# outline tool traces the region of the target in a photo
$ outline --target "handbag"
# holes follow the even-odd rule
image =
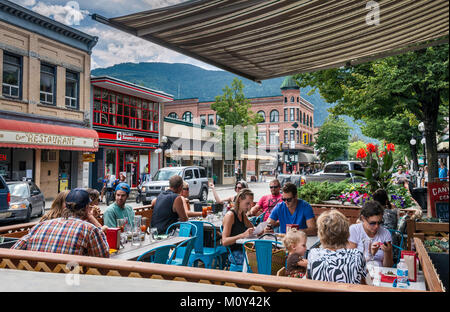
[[[272,251],[271,258],[272,256],[271,271],[271,275],[277,275],[277,273],[281,268],[285,267],[287,257],[285,248],[280,247],[276,244],[272,244]],[[258,273],[258,267],[257,262],[256,249],[253,242],[245,242],[244,246],[247,257],[249,269],[254,273]],[[259,239],[265,236],[273,236],[277,243],[277,238],[274,234],[266,233],[259,237]]]

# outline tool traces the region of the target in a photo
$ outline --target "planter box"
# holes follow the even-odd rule
[[[428,252],[429,256],[432,261],[435,268],[447,292],[449,291],[448,287],[449,275],[449,253],[438,253]]]

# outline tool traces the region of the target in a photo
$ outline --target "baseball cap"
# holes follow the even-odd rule
[[[87,191],[81,188],[76,188],[72,190],[71,190],[67,196],[66,197],[65,202],[68,203],[73,203],[75,204],[74,208],[75,210],[79,210],[85,208],[91,201],[89,194]]]
[[[121,182],[123,183],[120,183],[116,186],[115,191],[121,190],[126,192],[128,195],[130,192],[130,187],[127,183]]]

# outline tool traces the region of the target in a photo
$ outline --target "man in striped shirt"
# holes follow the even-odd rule
[[[33,227],[28,234],[18,240],[10,249],[17,249],[46,252],[102,257],[109,258],[109,248],[105,234],[102,230],[86,220],[90,209],[89,204],[90,200],[88,192],[82,189],[74,189],[66,196],[66,206],[62,213],[62,217],[42,222]]]

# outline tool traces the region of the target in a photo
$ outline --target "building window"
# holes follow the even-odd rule
[[[188,111],[186,112],[182,115],[182,120],[188,122],[192,122],[192,113]]]
[[[290,108],[290,121],[295,121],[295,108]]]
[[[208,125],[214,125],[214,114],[208,114]]]
[[[174,112],[172,112],[168,114],[168,116],[169,118],[178,119],[178,115]]]
[[[277,145],[279,144],[278,139],[278,131],[270,131],[269,136],[269,144],[272,145]]]
[[[291,102],[294,103],[294,96],[291,96]]]
[[[259,144],[257,145],[262,146],[266,145],[267,141],[267,138],[266,131],[263,131],[258,133],[258,140]]]
[[[284,143],[288,143],[288,130],[284,130]]]
[[[16,98],[20,98],[21,90],[22,63],[22,57],[13,55],[7,53],[3,53],[3,71],[2,88],[2,92],[3,96]]]
[[[40,80],[40,102],[45,104],[56,105],[55,101],[56,69],[54,66],[46,65],[41,63]]]
[[[204,115],[200,115],[200,121],[201,125],[205,125],[204,126],[206,125],[206,115],[202,114]]]
[[[310,125],[309,123],[310,127],[313,127],[312,118],[312,116],[310,116]]]
[[[284,97],[284,103],[287,103],[287,97]]]
[[[79,95],[78,87],[79,83],[79,74],[74,72],[68,71],[66,71],[66,88],[65,103],[66,107],[72,108],[75,109],[79,109],[78,99]]]
[[[297,97],[297,103],[299,103],[299,97]]]
[[[300,135],[300,131],[298,130],[296,130],[297,134],[297,143],[301,143],[300,140],[301,136]]]
[[[297,115],[297,119],[295,120],[299,121],[300,117],[300,111],[298,107],[296,110]]]
[[[235,171],[234,168],[235,167],[234,162],[233,160],[224,160],[224,177],[233,177],[235,176],[234,171]]]
[[[284,121],[288,121],[288,109],[286,108],[284,108]]]
[[[266,122],[266,119],[265,112],[261,110],[262,111],[258,111],[258,113],[256,114],[258,114],[262,117],[263,121],[261,122]]]
[[[290,142],[295,142],[295,130],[290,130]]]
[[[272,110],[270,114],[270,122],[279,122],[279,112],[276,110]]]
[[[305,113],[303,113],[303,124],[306,124],[306,120]]]
[[[308,114],[306,117],[306,125],[309,126],[309,119],[310,121]]]
[[[126,95],[102,88],[94,87],[94,95],[93,122],[94,124],[147,131],[158,131],[159,117],[159,104],[147,100]]]
[[[216,125],[219,125],[219,121],[222,119],[220,117],[217,113],[216,116]]]

